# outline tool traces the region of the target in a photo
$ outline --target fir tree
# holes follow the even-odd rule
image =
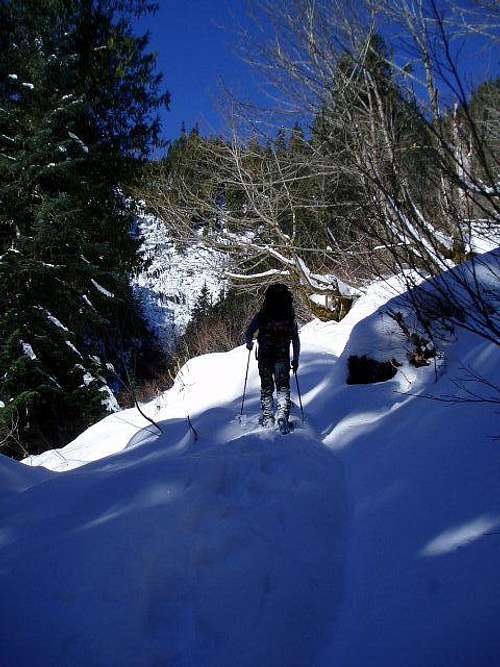
[[[211,294],[206,282],[205,282],[201,290],[197,301],[192,311],[192,320],[195,327],[203,320],[209,316],[214,306]]]
[[[0,412],[0,421],[19,424],[18,442],[11,441],[9,453],[17,456],[61,445],[116,403],[108,384],[111,376],[106,365],[130,359],[138,339],[145,331],[131,296],[127,275],[135,260],[135,243],[129,233],[134,214],[121,193],[121,187],[135,175],[148,151],[159,143],[160,126],[154,110],[169,101],[154,70],[154,57],[144,52],[148,40],[133,36],[130,23],[131,12],[148,12],[147,2],[120,3],[85,0],[15,0],[0,3],[0,46],[3,56],[0,66],[0,274],[3,290],[0,312],[0,399],[6,405]]]
[[[476,136],[472,137],[473,157],[473,167],[488,184],[491,180],[496,181],[498,172],[500,149],[500,77],[483,83],[473,92],[469,105],[469,110],[471,122],[474,126]],[[484,153],[482,160],[478,160],[478,153],[481,148]]]

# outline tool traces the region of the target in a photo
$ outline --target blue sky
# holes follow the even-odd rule
[[[170,111],[163,113],[163,134],[166,139],[173,139],[179,136],[182,121],[188,129],[198,124],[203,134],[218,133],[224,126],[217,109],[220,105],[221,79],[241,99],[259,100],[258,86],[252,73],[236,54],[237,36],[237,25],[245,22],[245,7],[248,0],[160,0],[160,9],[155,16],[142,19],[137,23],[137,32],[150,31],[150,49],[158,53],[158,67],[164,74],[165,84],[172,96]],[[498,53],[487,61],[478,44],[473,40],[460,52],[460,69],[468,88],[473,81],[499,75]]]
[[[165,83],[172,96],[170,112],[163,114],[165,138],[170,139],[178,137],[183,120],[188,129],[198,123],[202,132],[208,133],[222,129],[221,120],[216,110],[220,96],[219,82],[221,77],[226,84],[239,93],[248,94],[252,75],[235,53],[235,25],[244,15],[245,0],[160,0],[160,9],[155,16],[140,20],[137,27],[139,32],[150,31],[150,49],[158,53],[158,67],[164,73]]]

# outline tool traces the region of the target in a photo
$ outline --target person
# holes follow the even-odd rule
[[[253,318],[245,332],[246,348],[252,351],[254,334],[258,331],[257,339],[258,345],[258,366],[261,383],[261,407],[262,411],[261,422],[265,427],[272,427],[276,421],[273,412],[273,392],[276,387],[277,399],[276,419],[281,432],[289,432],[290,394],[290,367],[295,373],[299,366],[300,342],[293,304],[292,294],[286,285],[279,283],[273,283],[267,288],[263,305]],[[292,344],[293,356],[290,362],[290,343]]]

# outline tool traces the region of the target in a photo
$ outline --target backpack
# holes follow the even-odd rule
[[[290,344],[296,328],[295,320],[285,319],[281,319],[277,320],[265,317],[263,317],[259,325],[259,331],[257,339],[259,346],[259,351],[258,355],[259,359],[264,359],[272,361],[288,361],[290,357]]]

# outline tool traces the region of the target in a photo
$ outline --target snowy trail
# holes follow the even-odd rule
[[[9,664],[134,665],[209,666],[256,665],[312,665],[328,639],[342,595],[345,542],[345,493],[342,468],[335,454],[322,445],[310,427],[300,425],[289,437],[256,428],[258,394],[256,368],[252,369],[247,406],[248,422],[242,426],[233,419],[240,412],[233,364],[245,355],[241,348],[233,353],[197,359],[179,394],[169,396],[163,413],[177,415],[160,421],[165,433],[160,439],[138,429],[119,453],[61,474],[47,473],[46,480],[8,498],[2,507],[2,543],[0,567],[3,594],[0,603],[0,617],[9,619],[1,631],[9,634],[2,657]],[[180,414],[188,407],[201,437],[195,444]],[[231,399],[220,403],[222,389],[214,394],[212,368]],[[104,419],[137,424],[137,415]],[[27,608],[37,621],[27,629],[23,621]]]

